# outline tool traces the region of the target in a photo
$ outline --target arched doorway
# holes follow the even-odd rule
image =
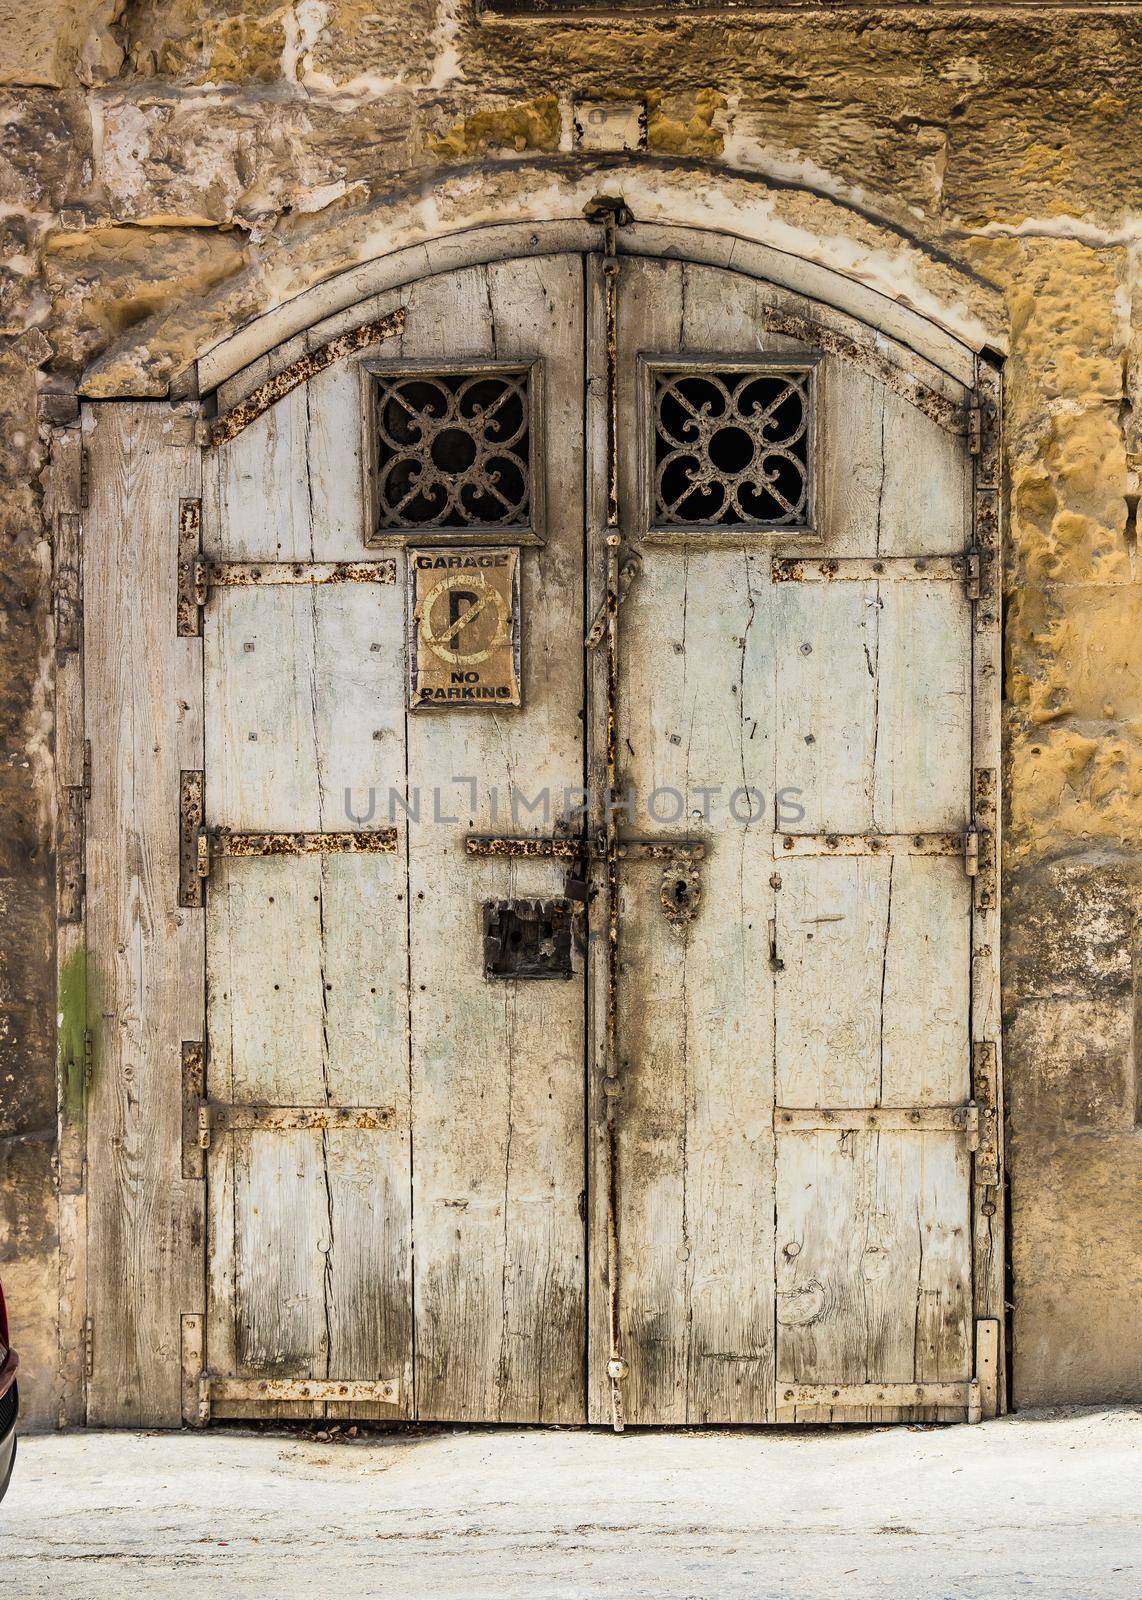
[[[621,209],[601,210],[589,249],[550,249],[430,273],[377,298],[357,337],[265,359],[225,385],[203,426],[199,493],[182,495],[180,651],[199,651],[203,760],[182,763],[182,912],[204,919],[204,1020],[188,1175],[205,1180],[205,1299],[191,1346],[209,1415],[345,1415],[478,1421],[679,1423],[966,1416],[994,1397],[993,1263],[979,1267],[980,1200],[996,1157],[995,1077],[979,1034],[994,978],[990,915],[994,845],[994,624],[977,393],[958,372],[791,289],[708,261],[622,249]],[[87,429],[106,466],[115,444],[96,406]]]

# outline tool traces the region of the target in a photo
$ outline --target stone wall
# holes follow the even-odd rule
[[[1008,485],[1005,1038],[1008,1093],[1016,1403],[1142,1397],[1142,1247],[1135,978],[1142,885],[1142,610],[1135,566],[1140,418],[1131,408],[1142,344],[1136,168],[1142,151],[1136,17],[1128,10],[917,8],[481,22],[471,0],[115,0],[0,0],[0,221],[6,264],[0,288],[0,706],[5,744],[0,774],[0,1193],[5,1216],[0,1255],[36,1418],[53,1420],[55,1234],[51,1184],[55,1099],[52,871],[50,544],[40,505],[49,392],[164,394],[195,355],[243,319],[331,273],[398,244],[503,215],[568,216],[583,186],[621,188],[637,211],[751,234],[901,296],[971,338],[1007,351],[1006,475]],[[587,104],[616,105],[629,151],[598,151]]]

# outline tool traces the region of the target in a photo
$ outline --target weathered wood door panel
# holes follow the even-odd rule
[[[583,984],[491,984],[485,979],[480,907],[495,897],[559,895],[563,876],[552,863],[471,862],[463,840],[548,796],[520,825],[547,835],[566,796],[582,789],[582,263],[577,257],[495,265],[420,282],[403,293],[404,333],[384,349],[385,363],[445,369],[486,361],[539,363],[533,380],[549,391],[534,449],[550,500],[542,564],[525,549],[521,585],[529,632],[520,712],[409,715],[403,543],[376,555],[395,581],[269,582],[219,588],[206,607],[206,812],[214,828],[295,835],[391,829],[394,848],[373,853],[313,852],[216,861],[208,892],[209,1102],[274,1110],[273,1124],[216,1133],[209,1152],[208,1370],[236,1381],[221,1408],[233,1414],[323,1414],[336,1400],[259,1400],[257,1380],[396,1381],[396,1402],[353,1401],[354,1414],[568,1422],[583,1417]],[[217,453],[203,541],[212,560],[256,563],[362,561],[371,529],[361,370],[339,365],[298,388]],[[444,544],[427,525],[416,545]]]
[[[973,478],[963,432],[963,395],[952,386],[923,411],[886,366],[826,359],[809,380],[814,415],[803,536],[718,522],[718,495],[742,494],[748,418],[742,364],[773,373],[812,355],[765,285],[681,262],[619,259],[614,367],[619,525],[643,558],[620,610],[617,749],[624,835],[702,842],[700,902],[693,921],[663,917],[657,878],[635,864],[621,869],[615,997],[619,1043],[615,1162],[600,1141],[594,1188],[613,1192],[618,1284],[618,1334],[607,1326],[606,1207],[593,1208],[592,1415],[611,1415],[606,1352],[617,1369],[626,1420],[657,1423],[915,1415],[916,1393],[904,1408],[858,1406],[861,1385],[949,1383],[965,1397],[972,1367],[969,1153],[957,1110],[969,1099],[971,885],[963,864],[964,832],[972,815],[972,613],[964,583]],[[677,460],[687,460],[700,495],[687,503]],[[714,380],[678,401],[678,374]],[[892,1106],[903,1114],[888,1126],[868,1126],[868,1113]],[[806,1393],[829,1384],[836,1406],[807,1406]],[[734,439],[710,421],[739,404]],[[930,1108],[929,1132],[907,1127],[917,1108]],[[826,1127],[835,1112],[852,1108],[855,1126]]]

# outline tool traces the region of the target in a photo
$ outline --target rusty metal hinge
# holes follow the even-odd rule
[[[205,905],[205,887],[214,859],[336,854],[395,854],[399,835],[395,827],[321,832],[253,832],[206,826],[204,815],[204,772],[184,769],[180,775],[179,842],[179,906],[196,909]]]
[[[177,558],[177,636],[182,637],[197,637],[202,632],[202,609],[207,595],[200,584],[199,569],[201,562],[201,523],[202,503],[199,497],[186,497],[179,500],[178,545]]]
[[[86,446],[81,446],[79,454],[79,503],[80,509],[87,509],[89,505],[90,481],[90,452]]]
[[[84,1369],[85,1377],[90,1381],[94,1375],[94,1319],[89,1315],[84,1318],[83,1327]]]
[[[57,823],[57,918],[62,923],[74,924],[82,921],[86,891],[85,852],[85,786],[66,786],[61,793],[61,803]]]
[[[199,910],[205,903],[205,874],[200,870],[205,840],[204,815],[204,773],[200,770],[183,770],[180,775],[179,826],[179,907]]]
[[[977,1040],[972,1044],[972,1090],[974,1101],[978,1108],[978,1136],[975,1148],[974,1179],[976,1185],[981,1187],[998,1186],[1000,1177],[998,1084],[998,1050],[995,1041]]]
[[[965,553],[964,566],[964,586],[966,597],[974,603],[982,598],[983,564],[984,558],[980,550],[973,547]]]

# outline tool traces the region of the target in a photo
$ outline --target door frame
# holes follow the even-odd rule
[[[199,1419],[204,1267],[201,1159],[195,1122],[195,1042],[201,1037],[203,912],[178,907],[178,773],[202,766],[201,642],[176,632],[212,411],[259,410],[306,378],[322,351],[338,343],[335,360],[358,348],[381,289],[468,264],[536,253],[601,250],[600,225],[576,219],[469,229],[435,251],[414,245],[326,281],[231,334],[198,359],[199,399],[83,401],[78,419],[53,428],[46,508],[54,533],[56,625],[57,943],[60,1026],[59,1154],[61,1421],[166,1426]],[[767,245],[691,227],[637,223],[619,231],[617,251],[718,265],[767,281],[793,298],[789,318],[838,358],[855,361],[916,403],[939,405],[946,378],[975,392],[962,424],[974,461],[971,563],[974,805],[979,847],[972,925],[972,1088],[991,1129],[972,1189],[973,1300],[984,1414],[1006,1409],[1003,1135],[999,990],[1001,438],[1002,376],[998,361],[876,290]],[[155,732],[172,724],[174,735],[156,745]]]

